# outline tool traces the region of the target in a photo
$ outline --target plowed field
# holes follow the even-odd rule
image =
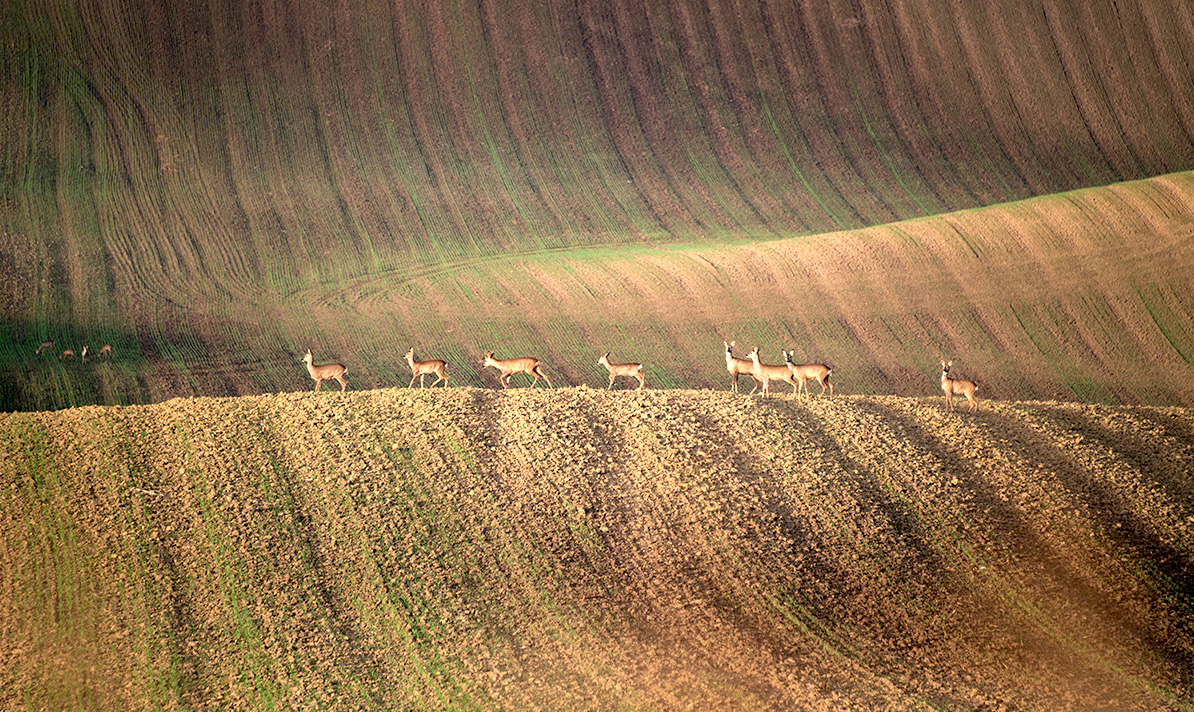
[[[0,9],[0,411],[154,403],[176,397],[249,395],[301,389],[307,376],[294,366],[305,351],[349,364],[356,388],[405,385],[407,348],[463,366],[490,349],[545,358],[562,384],[599,386],[598,353],[645,362],[652,385],[680,388],[720,387],[722,338],[835,364],[851,394],[918,396],[942,356],[1002,399],[1194,407],[1194,91],[1194,5],[1187,0],[1099,0],[1026,4],[1018,0],[819,0],[808,2],[713,0],[537,0],[512,8],[493,0],[376,0],[164,3],[160,0],[8,0]],[[35,349],[49,339],[56,354],[113,344],[112,361],[59,359]],[[458,385],[493,385],[464,366]]]
[[[1087,406],[1044,402],[983,402],[977,413],[947,411],[941,398],[845,397],[793,400],[704,391],[607,392],[584,388],[399,390],[175,400],[153,405],[0,415],[0,707],[284,709],[932,709],[1133,710],[1188,709],[1194,704],[1194,483],[1194,416],[1184,408]]]

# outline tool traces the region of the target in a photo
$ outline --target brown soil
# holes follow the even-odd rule
[[[1194,706],[1193,678],[1194,418],[1187,409],[983,402],[977,414],[946,410],[941,398],[759,398],[716,392],[452,388],[175,400],[151,406],[0,415],[0,706],[7,708],[660,709],[911,709],[1158,710]]]

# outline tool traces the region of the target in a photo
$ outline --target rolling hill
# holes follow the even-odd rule
[[[425,1],[11,1],[0,7],[0,708],[34,709],[275,709],[1194,710],[1194,417],[1194,101],[1194,8],[1173,0],[1012,1],[905,0]],[[727,394],[723,339],[777,364],[781,347],[832,366],[838,397],[801,400]],[[539,356],[559,389],[500,390],[483,352]],[[940,359],[980,385],[978,413],[948,412],[937,393]],[[649,391],[608,393],[598,355],[644,362]],[[447,359],[452,389],[406,391],[409,347],[420,357]],[[348,393],[311,393],[301,356],[348,364]]]
[[[975,415],[948,411],[940,398],[845,397],[796,400],[680,390],[612,393],[583,388],[505,391],[469,388],[177,399],[149,406],[93,407],[0,416],[0,704],[6,708],[189,709],[869,709],[1179,710],[1194,707],[1194,503],[1194,421],[1188,409],[1028,402],[986,403]]]
[[[604,349],[659,364],[655,380],[682,388],[714,385],[721,338],[756,341],[773,355],[783,346],[854,368],[854,393],[917,393],[906,382],[932,376],[938,357],[952,356],[1005,397],[1189,405],[1188,174],[1194,166],[1194,114],[1187,79],[1194,43],[1194,16],[1186,3],[1158,1],[967,5],[937,0],[893,2],[539,3],[505,12],[492,2],[354,2],[318,8],[296,1],[175,4],[144,2],[7,3],[0,13],[6,52],[0,52],[0,280],[0,408],[25,410],[158,401],[174,396],[251,394],[302,387],[304,374],[291,368],[305,350],[350,363],[358,385],[396,385],[408,346],[468,364],[490,349],[529,349],[561,367],[572,384],[592,382],[583,367]],[[837,262],[779,265],[776,290],[709,271],[699,247],[740,265],[758,259],[753,246],[785,241],[784,256],[808,252]],[[31,356],[46,338],[61,349],[112,343],[118,358],[92,371]],[[940,256],[886,254],[927,216],[937,216],[927,248]],[[1009,251],[996,266],[970,263],[990,241]],[[556,301],[582,302],[591,291],[602,299],[577,315],[556,312]],[[639,263],[645,271],[606,279],[605,265]],[[704,284],[692,309],[665,300]],[[968,281],[944,292],[931,283],[956,271]],[[620,337],[583,349],[585,331]],[[985,218],[944,218],[991,205]],[[644,327],[640,315],[653,312],[670,323]],[[898,294],[916,283],[935,299]]]

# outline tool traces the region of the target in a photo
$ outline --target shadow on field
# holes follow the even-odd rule
[[[1027,583],[1043,592],[1058,591],[1082,605],[1085,615],[1096,614],[1099,623],[1091,628],[1116,638],[1138,634],[1152,649],[1162,651],[1175,670],[1183,671],[1185,684],[1194,678],[1194,653],[1171,645],[1172,636],[1134,619],[1122,600],[1107,595],[1106,583],[1093,568],[1078,567],[1100,540],[1114,543],[1117,558],[1135,561],[1140,568],[1131,573],[1138,581],[1177,605],[1170,614],[1189,636],[1191,603],[1188,592],[1194,589],[1192,558],[1158,537],[1137,512],[1151,503],[1128,504],[1116,490],[1113,473],[1075,460],[1075,454],[1087,454],[1097,449],[1090,441],[1113,448],[1125,460],[1143,460],[1137,451],[1105,432],[1097,422],[1079,414],[1075,408],[1032,404],[996,411],[988,408],[970,417],[945,412],[923,416],[865,399],[858,407],[884,419],[897,437],[906,439],[937,458],[968,495],[964,506],[973,509],[972,517],[990,527],[986,535],[1009,550],[1011,559],[1001,564],[1021,571]],[[1086,522],[1077,526],[1081,532],[1042,528],[1029,516],[1037,506],[1060,506],[1063,519],[1072,511]],[[1024,500],[1026,492],[1008,487],[1014,473],[991,461],[1017,463],[1032,470],[1043,490],[1038,499]],[[1052,422],[1049,431],[1080,431],[1091,440],[1080,445],[1061,443],[1043,436],[1025,421],[1038,418]],[[1172,479],[1172,470],[1155,461],[1144,480],[1154,482]],[[965,422],[965,436],[949,424],[945,433],[934,429],[934,425]],[[1191,502],[1179,488],[1173,501]],[[983,448],[983,454],[976,457],[975,448]]]
[[[149,398],[143,369],[147,366],[134,332],[103,328],[86,329],[67,323],[21,322],[6,321],[0,324],[0,412],[53,410],[94,404],[115,405],[146,402]],[[113,346],[112,356],[99,355],[105,343]],[[53,342],[37,354],[42,342]],[[83,359],[83,346],[89,347],[85,363]],[[62,357],[68,349],[72,354]]]
[[[853,502],[853,507],[839,515],[848,518],[850,510],[880,516],[886,530],[894,533],[899,551],[911,557],[900,559],[901,570],[896,575],[930,575],[948,581],[952,569],[933,545],[918,514],[886,485],[880,475],[871,464],[851,454],[838,438],[833,427],[815,412],[798,401],[781,403],[763,401],[760,410],[773,413],[787,423],[787,436],[793,440],[817,444],[821,452],[818,458],[819,469],[834,479],[824,485],[833,488],[835,496]],[[830,556],[830,552],[822,552],[820,562],[813,572],[819,578],[825,579],[831,590],[842,592],[856,589],[857,563]],[[740,451],[737,460],[745,472],[767,473],[766,460]],[[752,479],[781,502],[784,495],[776,491],[774,478],[766,474]],[[732,434],[723,430],[719,437],[732,438]],[[784,519],[791,523],[794,519],[788,510]],[[708,427],[715,428],[719,423],[709,422]],[[828,506],[824,501],[813,506]]]

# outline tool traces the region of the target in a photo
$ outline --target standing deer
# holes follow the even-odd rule
[[[442,380],[448,388],[448,378],[445,372],[448,365],[446,361],[436,359],[434,360],[418,361],[414,360],[414,347],[411,346],[405,357],[412,371],[412,378],[408,387],[412,387],[417,377],[422,388],[424,384],[424,375],[434,374],[439,377],[431,384],[432,388]]]
[[[67,349],[63,351],[59,357],[61,361],[68,358],[73,359],[77,356],[73,349]]]
[[[486,352],[485,357],[482,363],[484,368],[491,366],[497,368],[501,373],[498,379],[504,387],[508,387],[508,380],[512,374],[525,373],[534,377],[531,387],[536,385],[541,376],[547,382],[548,386],[552,387],[550,380],[540,369],[540,362],[537,358],[527,357],[497,360],[493,358],[494,352]]]
[[[113,348],[111,344],[104,344],[98,352],[98,357],[107,357],[111,358],[113,354]]]
[[[735,345],[734,341],[727,342],[723,341],[725,348],[725,358],[727,370],[731,377],[731,392],[738,393],[738,379],[740,374],[750,375],[754,381],[754,386],[750,393],[752,394],[758,389],[760,382],[754,374],[753,364],[750,360],[737,358],[733,356],[732,350]]]
[[[829,380],[832,370],[830,366],[823,364],[809,364],[797,365],[792,360],[793,352],[785,352],[786,365],[798,381],[802,392],[808,393],[806,382],[810,380],[816,380],[821,386],[821,395],[824,395],[827,388],[831,397],[833,393],[833,385]]]
[[[89,346],[85,345],[82,349],[81,354],[81,363],[85,363],[87,355],[89,350]]]
[[[52,353],[54,349],[54,341],[50,340],[42,342],[36,350],[35,355],[41,355],[44,351],[48,350]]]
[[[606,367],[609,372],[609,385],[606,390],[611,390],[617,376],[623,376],[635,378],[639,381],[639,390],[645,389],[645,378],[642,372],[643,364],[639,363],[611,364],[608,359],[610,352],[606,352],[598,361],[597,363]]]
[[[953,395],[957,394],[965,396],[968,400],[968,411],[973,412],[977,407],[977,400],[975,394],[977,390],[977,386],[973,381],[949,378],[948,374],[952,364],[952,360],[948,362],[941,361],[942,370],[941,377],[941,389],[945,394],[946,401],[952,411],[953,407]]]
[[[314,365],[313,360],[312,352],[308,349],[302,361],[305,362],[309,375],[315,382],[315,390],[319,391],[323,380],[336,379],[341,385],[342,393],[346,390],[347,383],[344,376],[348,368],[340,364]]]
[[[795,397],[798,386],[790,369],[785,365],[769,365],[760,363],[759,356],[759,350],[757,347],[748,354],[752,364],[755,379],[761,381],[763,385],[762,393],[765,397],[769,392],[769,384],[771,380],[779,380],[787,382],[793,387],[793,397]],[[786,357],[790,357],[788,353],[784,352]]]

